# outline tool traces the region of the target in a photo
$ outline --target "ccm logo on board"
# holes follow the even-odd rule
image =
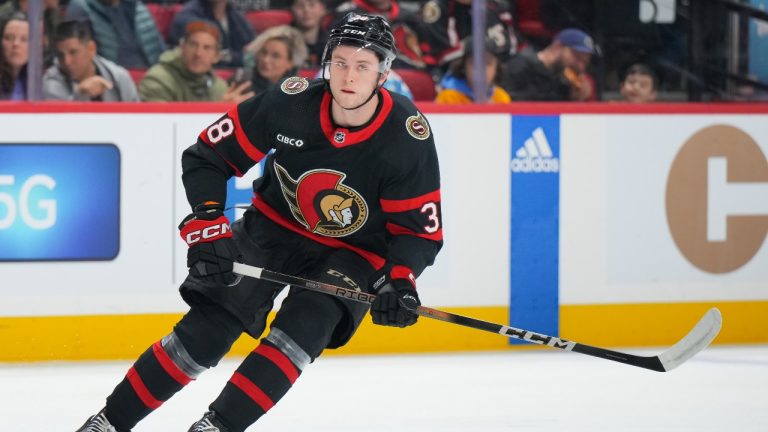
[[[714,125],[700,130],[685,142],[673,161],[667,182],[666,195],[666,215],[671,234],[678,248],[688,261],[703,271],[714,273],[724,273],[733,271],[745,265],[758,253],[768,232],[768,162],[765,154],[753,137],[737,127],[726,125]]]

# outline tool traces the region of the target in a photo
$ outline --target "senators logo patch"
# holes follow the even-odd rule
[[[430,130],[428,124],[426,120],[421,113],[417,113],[417,115],[408,117],[406,121],[406,128],[409,134],[415,138],[421,140],[426,140],[431,135]]]
[[[428,24],[432,24],[436,22],[440,19],[441,15],[441,11],[440,7],[436,1],[432,0],[424,4],[422,8],[422,20]]]
[[[296,94],[301,92],[307,89],[309,85],[308,79],[301,77],[291,77],[282,82],[280,89],[287,94]]]
[[[368,212],[367,205],[360,194],[353,189],[343,184],[345,174],[331,170],[312,170],[301,175],[298,180],[294,180],[284,168],[275,161],[274,166],[285,199],[288,204],[295,219],[311,232],[331,237],[342,237],[353,233],[360,229],[367,220]]]

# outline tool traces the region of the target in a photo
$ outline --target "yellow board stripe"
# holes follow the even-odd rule
[[[711,307],[719,308],[723,316],[723,328],[713,343],[724,344],[749,343],[764,343],[768,341],[768,301],[738,302],[714,301],[716,302],[682,303],[625,304],[561,306],[560,313],[561,334],[565,338],[586,344],[604,347],[619,346],[665,346],[673,344],[683,337]]]
[[[716,343],[768,343],[768,302],[713,302],[709,303],[562,306],[560,313],[561,337],[583,343],[603,347],[626,346],[667,346],[679,340],[695,323],[709,307],[716,306],[723,312],[724,324]],[[182,314],[144,314],[140,315],[114,315],[39,317],[0,317],[0,362],[19,362],[61,360],[92,360],[133,359],[153,343],[171,331]],[[351,342],[340,350],[329,350],[326,354],[372,354],[503,350],[511,348],[503,336],[438,321],[422,318],[418,325],[403,329],[375,326],[367,318]],[[508,324],[508,307],[472,307],[468,308],[443,308],[447,311],[500,324]],[[233,347],[230,355],[244,355],[256,347],[257,342],[244,335]]]

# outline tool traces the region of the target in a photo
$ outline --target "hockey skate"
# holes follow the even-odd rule
[[[99,413],[95,415],[90,417],[76,432],[118,432],[116,428],[112,425],[106,417],[104,408]]]
[[[218,420],[216,418],[215,412],[210,411],[205,413],[203,417],[192,425],[188,431],[189,432],[229,432],[229,429],[226,427]]]

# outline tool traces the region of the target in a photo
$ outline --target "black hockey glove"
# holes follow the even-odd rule
[[[182,239],[188,244],[187,265],[191,276],[220,284],[230,285],[234,283],[237,279],[232,272],[234,261],[240,261],[241,256],[233,240],[229,221],[223,212],[223,206],[217,203],[209,203],[196,206],[194,212],[187,216],[181,223],[179,227]]]
[[[375,324],[399,327],[406,327],[417,323],[418,316],[413,311],[421,304],[416,290],[411,282],[406,279],[390,279],[386,278],[383,283],[375,284],[373,288],[377,296],[372,304],[371,309],[372,320]]]

